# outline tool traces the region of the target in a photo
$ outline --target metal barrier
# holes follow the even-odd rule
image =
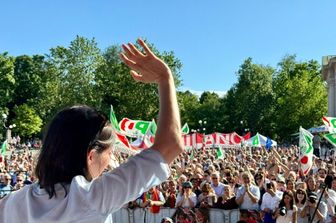
[[[169,208],[161,208],[159,213],[155,214],[151,213],[148,209],[136,208],[138,209],[132,209],[122,208],[113,214],[113,222],[118,223],[160,223],[162,218],[167,217],[172,217],[177,209]],[[239,219],[239,210],[237,209],[233,210],[229,210],[215,209],[213,207],[210,211],[210,223],[236,223]]]

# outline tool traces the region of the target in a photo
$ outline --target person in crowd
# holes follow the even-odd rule
[[[183,186],[182,186],[184,182],[186,182],[188,178],[183,173],[178,179],[178,192],[181,193],[183,188]]]
[[[318,171],[318,175],[320,179],[325,180],[325,179],[327,175],[327,169],[323,168],[319,168]]]
[[[295,200],[294,197],[293,192],[289,191],[285,191],[283,194],[282,200],[280,201],[279,206],[275,212],[274,217],[276,219],[276,223],[297,223],[297,208],[295,204]]]
[[[336,177],[333,177],[332,180],[331,185],[331,189],[336,192]]]
[[[163,205],[166,207],[174,208],[175,206],[176,200],[176,196],[177,192],[176,187],[174,180],[170,180],[168,183],[168,190],[166,191],[164,191],[166,199],[166,203]]]
[[[260,172],[255,175],[255,184],[259,187],[260,193],[260,197],[262,198],[266,191],[265,184],[265,178],[263,173]],[[262,199],[260,199],[258,203],[260,206],[262,202]]]
[[[21,174],[19,174],[16,178],[16,183],[14,187],[14,190],[18,190],[24,187],[25,186],[24,183],[24,176]]]
[[[285,178],[281,175],[279,174],[277,177],[277,185],[276,183],[277,187],[277,190],[282,192],[286,191],[286,185]]]
[[[217,202],[215,206],[217,208],[227,210],[237,209],[239,207],[237,203],[236,202],[236,198],[234,194],[231,186],[227,185],[225,185],[224,188],[224,194],[220,197],[217,200]]]
[[[215,172],[211,174],[211,186],[215,192],[216,196],[219,197],[223,195],[224,193],[224,185],[221,181],[220,183],[220,174],[217,172]]]
[[[14,189],[12,185],[11,186],[11,181],[12,179],[10,174],[7,173],[3,175],[3,184],[0,188],[0,196],[1,198],[5,196],[6,195],[10,194],[13,190]]]
[[[214,206],[217,201],[217,199],[216,195],[214,191],[209,183],[205,182],[205,183],[201,185],[201,189],[202,193],[198,196],[198,205],[196,206],[203,208],[210,208]]]
[[[318,222],[326,222],[327,218],[327,205],[323,202],[325,201],[321,201],[319,205],[317,206],[318,201],[318,197],[316,193],[314,192],[310,192],[308,195],[308,199],[307,204],[301,213],[301,215],[302,217],[307,216],[309,222],[317,223]],[[313,216],[314,214],[315,212],[315,216]],[[316,209],[316,213],[315,211]]]
[[[201,186],[202,180],[202,175],[198,174],[194,174],[194,176],[190,179],[192,180],[190,180],[193,186],[192,191],[196,194],[197,198],[202,192]]]
[[[189,181],[187,181],[182,184],[182,189],[181,193],[178,194],[176,201],[176,208],[180,207],[185,208],[194,208],[197,204],[197,199],[196,194],[192,192],[192,183]]]
[[[243,185],[239,188],[236,197],[236,203],[239,205],[241,214],[241,219],[247,219],[251,218],[252,213],[250,212],[251,210],[257,212],[259,209],[258,201],[260,200],[260,192],[259,187],[258,187],[253,184],[254,182],[253,178],[249,172],[243,172],[241,176],[242,176],[242,181]]]
[[[308,218],[303,211],[305,208],[307,204],[307,197],[306,190],[301,188],[300,188],[296,190],[295,195],[295,201],[298,211],[297,218],[297,222],[300,223],[308,223]]]
[[[276,191],[276,185],[275,181],[271,181],[271,182],[266,183],[266,191],[262,198],[262,201],[260,209],[261,209],[263,215],[262,216],[265,223],[275,223],[275,219],[273,219],[273,213],[274,215],[276,209],[279,205],[281,199],[282,199],[281,195],[277,194]]]
[[[307,190],[307,194],[309,194],[313,192],[316,193],[318,189],[315,178],[313,177],[315,176],[310,175],[306,180]]]
[[[296,181],[289,179],[286,181],[286,186],[285,187],[287,191],[292,191],[294,195],[295,193],[295,183],[294,182]]]
[[[156,188],[157,187],[151,187],[148,192],[143,193],[140,198],[137,199],[137,205],[142,208],[149,208],[150,212],[154,214],[156,214],[160,212],[160,207],[163,206],[166,201],[161,191]]]
[[[319,133],[315,133],[313,137],[313,146],[314,150],[313,152],[316,157],[320,157],[321,145],[321,139],[319,135],[317,134]]]
[[[27,222],[49,222],[53,221],[64,222],[112,222],[112,214],[130,201],[134,200],[144,192],[166,180],[169,175],[169,165],[183,150],[181,135],[181,127],[173,75],[168,66],[152,52],[143,40],[139,39],[138,43],[145,51],[140,51],[132,44],[123,45],[123,52],[120,57],[126,65],[131,68],[131,75],[136,81],[156,84],[158,87],[160,108],[158,125],[154,143],[152,147],[131,158],[125,163],[112,171],[103,173],[109,164],[113,150],[112,146],[115,140],[113,128],[109,121],[103,114],[88,106],[80,105],[63,109],[52,120],[45,135],[41,152],[38,159],[35,172],[38,182],[6,196],[0,203],[0,222],[21,222],[23,218]]]
[[[321,201],[326,204],[327,208],[327,222],[331,222],[332,221],[331,217],[335,215],[336,199],[336,192],[331,189],[329,189],[328,185],[322,182],[317,193],[317,197],[320,198],[321,196]],[[323,192],[323,196],[322,193],[322,191]],[[324,190],[324,193],[323,191]]]

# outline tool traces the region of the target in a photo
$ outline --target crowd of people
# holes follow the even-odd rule
[[[333,154],[321,158],[314,156],[313,167],[307,176],[301,176],[298,158],[299,150],[297,146],[273,148],[269,150],[262,148],[223,148],[224,158],[218,159],[216,149],[194,149],[186,151],[177,158],[170,166],[171,175],[168,180],[144,193],[141,197],[124,206],[128,208],[146,208],[153,213],[160,213],[160,207],[176,208],[184,213],[188,210],[201,210],[201,218],[209,220],[207,209],[214,208],[229,210],[234,209],[240,209],[240,222],[312,222],[335,222],[336,188],[336,179],[335,162]],[[25,144],[11,143],[9,149],[11,154],[0,159],[0,198],[35,181],[33,173],[35,152],[39,150]],[[130,157],[125,154],[117,154],[118,162],[123,163]],[[186,213],[180,222],[187,220],[193,221],[191,216]],[[168,216],[173,218],[177,216]]]

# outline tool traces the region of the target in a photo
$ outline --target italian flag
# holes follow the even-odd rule
[[[336,133],[328,133],[330,134],[325,134],[324,137],[326,139],[335,147],[336,147]]]
[[[259,133],[257,133],[254,138],[252,142],[252,146],[259,147],[261,147],[260,142],[260,140]]]
[[[187,123],[185,123],[182,128],[182,135],[190,134],[189,133],[189,127]]]
[[[224,156],[222,148],[218,147],[220,148],[217,148],[217,152],[216,157],[218,159],[224,159]]]
[[[7,140],[6,140],[2,143],[1,150],[1,155],[4,155],[7,149],[8,144],[7,146]]]
[[[114,128],[114,130],[119,132],[120,131],[119,124],[116,118],[116,116],[113,110],[113,106],[111,104],[110,115],[110,121],[112,125]]]
[[[299,161],[300,167],[301,170],[303,175],[307,175],[309,172],[313,164],[313,143],[312,138],[313,140],[313,135],[308,131],[305,129],[301,127],[300,128],[300,137],[299,141],[300,153]]]
[[[327,127],[328,125],[329,131],[329,132],[334,133],[336,132],[336,118],[334,117],[325,117],[325,115],[322,119],[322,120]]]

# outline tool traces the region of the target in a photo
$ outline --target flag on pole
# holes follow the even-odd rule
[[[251,136],[251,132],[246,133],[243,137],[243,140],[247,141]]]
[[[272,146],[273,142],[272,141],[268,136],[267,138],[265,147],[268,151]]]
[[[193,160],[194,158],[194,149],[191,149],[191,153],[189,157],[190,160]]]
[[[312,138],[313,140],[313,135],[308,131],[305,129],[301,127],[300,128],[300,140],[299,138],[300,155],[299,159],[301,170],[303,175],[307,175],[311,168],[313,164],[313,143]]]
[[[258,147],[262,146],[260,144],[260,140],[259,133],[257,133],[254,138],[252,142],[252,146]]]
[[[189,133],[189,127],[187,123],[185,123],[182,128],[182,135],[190,134]]]
[[[1,155],[4,155],[7,150],[7,145],[8,147],[7,142],[7,140],[6,140],[2,143],[1,150]]]
[[[329,132],[334,133],[336,132],[336,118],[334,117],[325,117],[325,115],[322,119],[322,120],[327,127],[328,125]]]
[[[151,122],[149,130],[150,130],[151,134],[151,135],[155,135],[157,130],[157,126],[155,121],[156,120],[152,119],[152,122]]]
[[[218,147],[217,150],[216,159],[224,159],[224,155],[221,147]]]
[[[330,134],[325,134],[323,137],[329,141],[335,148],[336,146],[336,133],[328,133]]]
[[[110,121],[115,130],[119,132],[120,131],[119,124],[116,118],[116,116],[113,110],[113,106],[111,104],[110,115]]]

